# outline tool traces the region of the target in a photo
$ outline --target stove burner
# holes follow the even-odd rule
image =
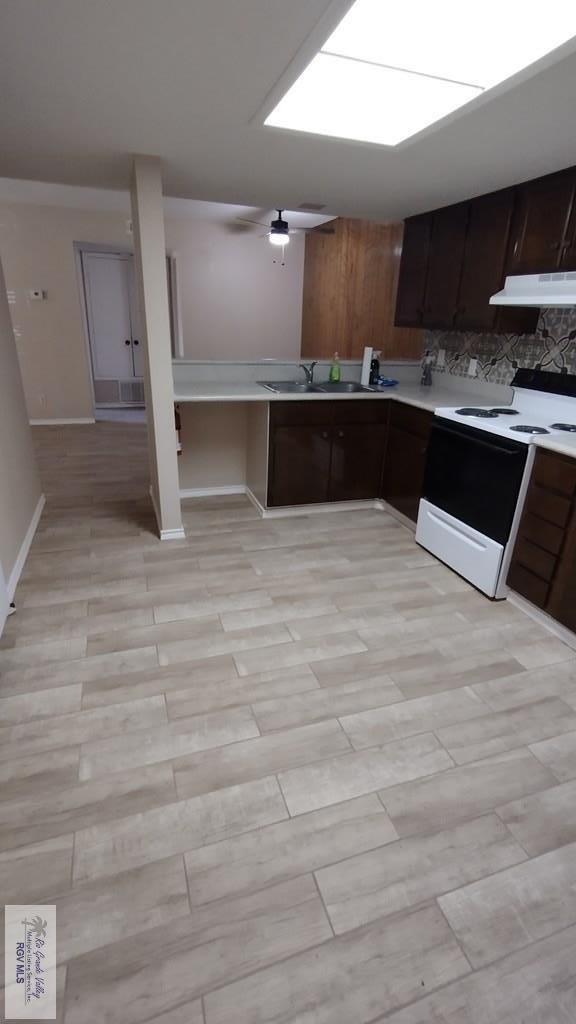
[[[480,418],[496,418],[498,414],[496,411],[481,408],[469,407],[466,407],[455,410],[457,414],[465,416],[474,416]]]
[[[553,429],[568,432],[576,432],[576,424],[566,423],[553,423],[550,428]]]
[[[520,425],[511,426],[509,430],[513,431],[531,434],[546,434],[550,432],[546,428],[530,425],[522,424],[518,424]]]
[[[519,415],[519,411],[508,407],[504,408],[494,408],[490,411],[499,415],[504,415],[515,416]]]

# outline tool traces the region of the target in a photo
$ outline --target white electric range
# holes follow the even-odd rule
[[[507,596],[506,580],[535,454],[534,438],[576,431],[576,375],[522,369],[517,371],[513,383],[513,400],[509,406],[470,406],[436,409],[428,450],[423,495],[420,502],[416,538],[420,544],[489,596],[499,598]]]

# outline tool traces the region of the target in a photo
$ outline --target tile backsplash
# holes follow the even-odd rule
[[[476,375],[478,379],[500,384],[510,384],[517,367],[540,368],[552,371],[576,373],[576,307],[542,309],[535,334],[531,335],[462,333],[446,331],[426,331],[424,349],[429,349],[437,362],[439,349],[445,349],[445,368],[435,367],[435,372],[467,377],[470,359],[475,358],[479,361]]]

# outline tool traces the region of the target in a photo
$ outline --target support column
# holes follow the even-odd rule
[[[155,156],[134,156],[131,196],[134,242],[135,270],[139,296],[146,357],[144,379],[148,427],[151,484],[151,494],[161,540],[184,537],[181,515],[177,458],[175,438],[172,366],[163,202],[161,160]]]

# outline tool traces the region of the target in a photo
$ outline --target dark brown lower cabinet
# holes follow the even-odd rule
[[[268,505],[272,507],[379,497],[386,435],[386,426],[389,402],[385,401],[339,400],[276,402],[270,406],[270,428]]]
[[[309,426],[280,426],[275,429],[272,442],[271,465],[270,504],[280,506],[325,502],[329,500],[328,495],[331,453],[331,437],[329,428]]]
[[[567,627],[576,631],[576,459],[540,449],[536,457],[507,580],[510,587]]]
[[[335,427],[333,434],[329,495],[329,500],[334,501],[370,499],[378,496],[381,484],[383,459],[386,437],[386,425],[375,424],[347,424]]]
[[[391,402],[391,406],[381,495],[387,502],[411,520],[416,522],[424,475],[427,448],[433,417],[433,413],[401,403]]]

